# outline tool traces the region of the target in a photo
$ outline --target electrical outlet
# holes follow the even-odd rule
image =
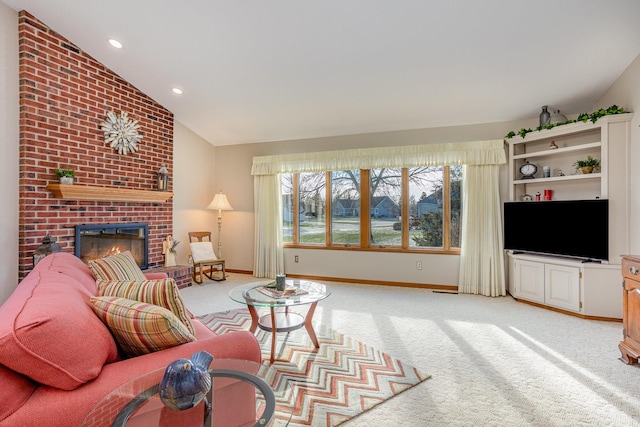
[[[416,264],[416,269],[418,270],[422,270],[422,261],[417,261]]]
[[[299,262],[299,258],[298,255],[295,255],[294,259],[295,261],[295,263],[298,263]]]

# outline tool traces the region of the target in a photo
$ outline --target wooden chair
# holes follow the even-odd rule
[[[217,281],[222,281],[226,279],[225,268],[225,260],[216,258],[211,237],[211,232],[188,232],[191,252],[193,260],[193,271],[192,276],[195,283],[202,284],[202,273],[209,279]],[[217,270],[219,274],[214,274]]]

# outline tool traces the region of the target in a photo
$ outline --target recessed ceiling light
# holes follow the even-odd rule
[[[179,95],[183,94],[183,91],[179,88],[176,87],[172,88],[172,90],[175,94]]]
[[[123,47],[122,43],[115,39],[109,39],[109,44],[114,47],[118,49],[120,49]]]

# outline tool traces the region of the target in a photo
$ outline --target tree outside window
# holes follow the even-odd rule
[[[343,171],[331,171],[331,243],[359,246],[360,242],[360,170],[347,170]]]
[[[293,221],[293,232],[288,230],[289,222],[283,220],[285,243],[292,244],[329,246],[338,245],[357,248],[361,247],[448,251],[460,246],[461,224],[461,190],[462,166],[438,166],[440,167],[384,168],[365,170],[349,170],[294,174],[293,178],[283,175],[283,205],[285,210],[284,219],[291,217],[297,199],[298,219]],[[328,194],[330,198],[330,205],[325,201]],[[286,239],[290,234],[293,239]],[[362,184],[369,185],[363,189]]]
[[[316,172],[314,173],[300,173],[298,190],[300,211],[299,242],[302,244],[326,244],[326,172]]]

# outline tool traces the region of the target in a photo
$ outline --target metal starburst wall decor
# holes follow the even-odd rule
[[[101,128],[104,133],[105,143],[109,145],[122,155],[126,155],[138,150],[138,145],[142,137],[138,131],[139,125],[137,120],[129,119],[127,113],[123,111],[119,115],[112,111],[109,111],[106,118],[101,124]]]

